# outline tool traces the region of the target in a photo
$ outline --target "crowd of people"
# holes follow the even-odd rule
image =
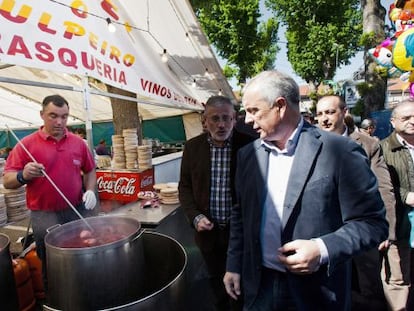
[[[407,215],[414,205],[414,101],[406,100],[394,108],[390,119],[395,131],[383,141],[374,136],[375,122],[371,119],[362,120],[360,127],[356,127],[343,99],[338,96],[326,96],[319,99],[315,115],[300,113],[298,86],[292,78],[278,71],[266,71],[251,79],[243,89],[242,103],[244,111],[238,118],[223,98],[216,98],[207,104],[203,117],[204,133],[188,141],[184,148],[179,186],[181,203],[190,224],[195,230],[195,239],[205,259],[210,276],[217,310],[412,310],[410,269],[412,260],[409,241],[411,226]],[[240,131],[251,136],[242,145],[235,143]],[[223,298],[222,284],[216,280],[223,274],[224,287],[231,300]]]
[[[390,121],[394,129],[390,136],[382,140],[374,137],[375,122],[367,118],[356,128],[342,97],[331,95],[322,97],[317,101],[315,117],[301,114],[299,87],[291,77],[278,71],[265,71],[250,80],[243,89],[243,114],[237,114],[230,99],[223,96],[212,96],[207,100],[202,117],[203,133],[187,141],[184,148],[180,169],[179,192],[180,204],[194,232],[194,238],[206,265],[213,296],[211,306],[218,310],[414,310],[411,285],[412,247],[414,243],[409,215],[414,204],[414,101],[405,100],[393,109]],[[96,180],[94,155],[85,142],[85,129],[68,130],[69,103],[58,94],[44,98],[40,115],[44,123],[36,132],[23,138],[8,154],[3,179],[4,187],[14,189],[26,185],[27,205],[31,212],[31,221],[38,255],[42,262],[44,286],[47,291],[47,275],[44,239],[48,227],[77,219],[70,206],[44,179],[46,173],[56,184],[77,211],[86,217],[93,215],[96,202]],[[103,139],[94,151],[99,155],[111,155],[106,143]]]

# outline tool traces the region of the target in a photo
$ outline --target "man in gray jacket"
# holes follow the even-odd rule
[[[394,186],[396,199],[396,239],[390,246],[385,254],[383,274],[382,276],[386,297],[393,310],[413,310],[414,305],[409,298],[412,294],[410,275],[410,268],[414,262],[409,243],[410,230],[411,226],[408,217],[408,213],[414,206],[414,166],[413,162],[414,150],[414,101],[410,100],[405,100],[396,106],[393,110],[391,116],[391,123],[395,129],[390,136],[381,141],[385,160],[388,166],[392,181]]]

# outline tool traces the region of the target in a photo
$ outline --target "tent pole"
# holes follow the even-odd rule
[[[90,90],[88,80],[88,76],[83,76],[82,79],[83,90],[82,91],[84,101],[85,117],[86,138],[88,143],[88,145],[92,153],[94,154],[94,145],[93,140],[92,125],[90,107]]]

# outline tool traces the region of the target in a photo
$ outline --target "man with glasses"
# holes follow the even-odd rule
[[[410,231],[411,225],[407,214],[414,208],[414,100],[405,100],[399,104],[393,109],[390,120],[394,130],[388,137],[381,141],[385,160],[388,166],[391,177],[394,187],[396,199],[396,240],[392,242],[384,256],[382,276],[383,284],[387,300],[393,310],[413,310],[414,305],[410,298],[414,292],[411,287],[410,272],[411,268],[414,262],[409,243]]]
[[[230,301],[230,297],[226,293],[222,280],[224,275],[229,233],[229,218],[234,196],[234,178],[236,163],[236,156],[238,149],[253,140],[254,138],[238,132],[234,128],[236,118],[234,107],[229,98],[221,96],[213,96],[208,99],[202,118],[204,133],[189,140],[185,145],[182,160],[179,187],[179,196],[181,205],[190,223],[195,229],[195,241],[201,252],[209,272],[210,284],[216,300],[215,305],[218,310],[242,310],[240,306]]]

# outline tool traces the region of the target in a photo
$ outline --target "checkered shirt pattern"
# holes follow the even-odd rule
[[[230,141],[226,141],[224,147],[218,147],[210,143],[211,161],[211,170],[210,193],[210,213],[213,220],[220,224],[227,224],[229,220],[232,202],[231,192],[230,177],[231,149],[231,145]]]

